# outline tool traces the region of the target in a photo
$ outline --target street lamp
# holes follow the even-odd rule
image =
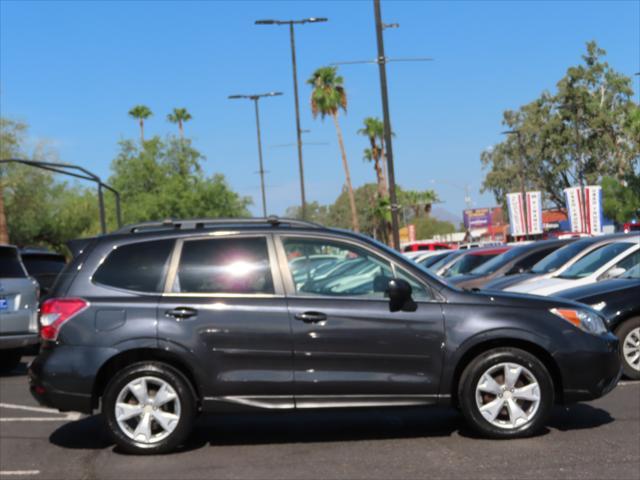
[[[529,238],[528,223],[528,212],[526,195],[525,176],[525,161],[526,153],[522,142],[521,133],[519,130],[509,130],[509,131],[500,132],[505,135],[516,135],[518,144],[520,151],[520,176],[523,207],[525,235],[525,239],[528,240]]]
[[[305,19],[297,20],[278,20],[268,19],[255,21],[255,25],[288,25],[289,27],[291,49],[295,108],[296,128],[297,144],[299,167],[301,200],[301,214],[303,219],[306,218],[306,201],[304,181],[304,171],[302,151],[302,140],[301,135],[302,131],[300,125],[299,101],[297,79],[297,70],[294,31],[294,25],[302,25],[308,23],[315,23],[328,22],[327,18],[310,17]]]
[[[265,190],[263,160],[262,155],[261,134],[259,116],[259,109],[258,102],[260,98],[278,96],[282,95],[282,92],[267,92],[269,93],[245,95],[231,95],[227,97],[230,99],[246,99],[254,101],[255,110],[257,134],[259,161],[259,170],[261,185],[261,190],[263,213],[263,217],[266,218],[267,214],[266,197]]]

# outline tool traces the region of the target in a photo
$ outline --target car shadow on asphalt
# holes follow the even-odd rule
[[[13,369],[9,371],[0,371],[0,377],[4,378],[11,377],[24,376],[27,374],[27,370],[28,362],[21,361],[21,363]]]
[[[330,410],[294,412],[269,412],[213,414],[202,415],[197,419],[194,430],[185,444],[178,449],[176,453],[194,450],[208,446],[258,445],[263,444],[327,442],[418,438],[431,437],[447,437],[457,432],[460,436],[468,438],[481,438],[466,426],[463,417],[454,409],[438,407],[425,408]],[[63,448],[74,449],[103,449],[113,446],[101,415],[95,415],[63,425],[53,432],[49,438],[52,443]],[[555,407],[548,427],[563,431],[578,429],[596,428],[614,420],[607,411],[585,404],[580,404],[567,408]],[[546,427],[540,435],[550,433]]]

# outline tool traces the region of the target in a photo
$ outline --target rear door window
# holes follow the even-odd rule
[[[129,290],[152,293],[158,293],[164,291],[164,283],[170,256],[174,243],[173,239],[141,242],[118,246],[111,252],[100,266],[93,276],[93,281],[98,284]]]
[[[203,239],[189,240],[183,243],[180,259],[172,287],[172,293],[221,294],[274,294],[274,283],[271,269],[266,237],[250,237],[246,238]]]
[[[25,278],[27,275],[25,270],[22,265],[16,249],[9,247],[0,247],[0,278]]]

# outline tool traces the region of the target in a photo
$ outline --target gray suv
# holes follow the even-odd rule
[[[29,368],[30,390],[41,403],[60,409],[91,413],[100,407],[112,438],[123,451],[141,453],[167,452],[185,441],[199,413],[245,409],[272,410],[444,404],[458,407],[473,428],[488,437],[513,438],[534,434],[544,427],[554,403],[567,403],[600,397],[615,387],[621,371],[617,337],[608,332],[603,316],[589,307],[566,300],[489,292],[466,291],[444,283],[410,260],[368,237],[297,220],[271,219],[173,221],[135,225],[101,237],[73,243],[77,254],[59,276],[49,298],[41,305],[41,351]]]
[[[7,372],[13,370],[19,363],[26,348],[39,342],[37,316],[39,291],[37,282],[29,276],[22,262],[17,248],[9,245],[0,245],[0,372]]]

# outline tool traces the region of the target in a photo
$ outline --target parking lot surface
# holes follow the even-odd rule
[[[463,419],[454,409],[437,408],[389,409],[279,413],[221,414],[201,417],[189,442],[181,451],[169,455],[149,457],[122,455],[109,440],[100,415],[63,414],[39,407],[28,394],[25,363],[12,374],[0,378],[0,478],[135,479],[195,478],[272,479],[440,478],[597,479],[640,479],[640,382],[623,382],[609,395],[596,401],[565,408],[556,408],[548,428],[542,435],[529,439],[502,441],[479,439],[465,428]]]

